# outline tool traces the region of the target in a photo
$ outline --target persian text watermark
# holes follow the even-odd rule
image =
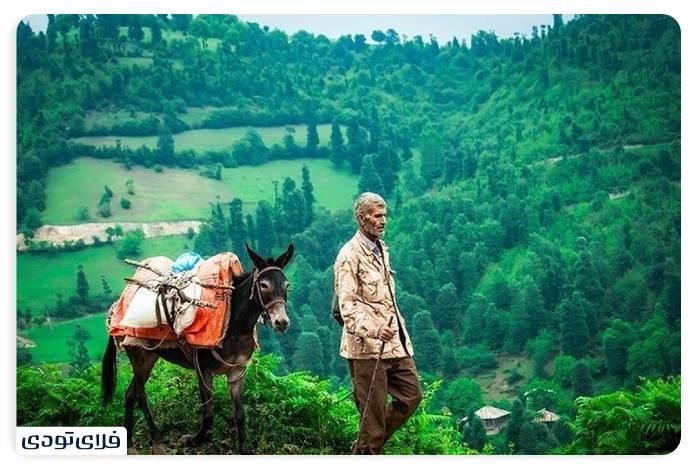
[[[126,442],[126,429],[122,427],[16,427],[16,444],[17,452],[21,455],[126,455],[127,451]]]

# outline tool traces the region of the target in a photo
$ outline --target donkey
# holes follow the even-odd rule
[[[290,322],[286,309],[288,282],[282,270],[290,261],[294,253],[294,247],[291,243],[287,250],[276,259],[265,260],[244,244],[255,268],[252,273],[245,273],[242,278],[237,279],[230,301],[230,319],[220,349],[199,349],[185,350],[180,347],[148,350],[140,347],[124,347],[133,369],[133,377],[126,393],[124,425],[127,430],[127,444],[129,453],[137,453],[132,440],[134,407],[137,402],[144,415],[152,441],[152,451],[156,454],[165,453],[161,434],[154,422],[146,400],[145,385],[157,360],[161,358],[183,367],[196,370],[202,409],[202,422],[195,435],[184,435],[179,442],[184,446],[195,447],[206,441],[208,431],[213,421],[212,388],[214,375],[226,374],[233,407],[240,454],[253,454],[247,445],[245,435],[245,415],[242,403],[242,395],[246,368],[254,349],[254,329],[260,317],[276,331],[282,333],[288,328]],[[112,401],[116,382],[116,337],[109,337],[102,361],[102,404],[107,405]]]

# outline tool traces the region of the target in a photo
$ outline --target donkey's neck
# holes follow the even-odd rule
[[[262,309],[252,297],[250,300],[253,283],[253,275],[250,275],[237,286],[232,295],[231,302],[231,315],[229,327],[227,333],[227,337],[246,335],[251,335],[262,311]]]

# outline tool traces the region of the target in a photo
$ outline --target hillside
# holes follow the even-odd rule
[[[18,28],[18,230],[28,234],[47,221],[72,223],[84,206],[121,220],[204,219],[201,229],[186,245],[205,256],[225,250],[243,252],[244,241],[269,254],[295,243],[290,300],[292,326],[282,337],[261,329],[262,351],[279,357],[279,374],[307,371],[329,380],[335,389],[349,382],[344,361],[337,356],[340,330],[329,315],[335,254],[356,229],[350,209],[358,191],[379,191],[390,203],[386,236],[397,280],[398,299],[416,349],[415,358],[424,383],[443,381],[427,409],[459,421],[481,406],[492,405],[519,415],[518,424],[532,424],[534,411],[546,407],[568,422],[577,416],[574,398],[637,390],[644,378],[655,379],[681,375],[681,109],[680,30],[673,18],[657,15],[583,15],[565,24],[560,15],[526,35],[502,40],[490,31],[440,44],[433,38],[402,39],[396,31],[375,31],[372,46],[360,34],[332,40],[304,31],[289,36],[228,15],[52,16],[46,34],[34,34],[25,24]],[[578,442],[562,423],[523,442],[511,430],[488,439],[494,452],[541,453]],[[77,257],[113,247],[89,247],[78,252],[55,252],[68,263],[52,271],[68,297],[76,295]],[[136,180],[132,208],[118,208],[127,176]],[[147,198],[181,200],[171,204],[147,204]],[[116,201],[102,193],[112,183]],[[474,429],[462,426],[465,442]],[[196,196],[179,186],[197,186]]]

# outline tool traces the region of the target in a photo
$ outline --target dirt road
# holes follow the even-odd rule
[[[44,225],[37,229],[34,236],[34,242],[44,241],[61,247],[65,241],[77,241],[81,239],[87,245],[93,244],[95,236],[101,241],[106,241],[108,236],[105,232],[107,228],[120,225],[124,233],[138,229],[142,229],[146,238],[174,235],[186,235],[191,227],[196,234],[201,226],[201,221],[178,221],[172,222],[130,223],[126,222],[120,223],[88,223],[76,225]],[[21,251],[28,250],[23,234],[17,234],[17,250]]]

